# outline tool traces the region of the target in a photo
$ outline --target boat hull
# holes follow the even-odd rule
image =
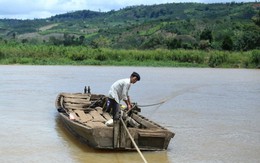
[[[114,148],[113,141],[113,127],[109,127],[91,128],[82,124],[79,124],[78,122],[70,120],[68,116],[63,113],[60,113],[60,116],[63,123],[68,130],[70,132],[78,139],[82,142],[85,143],[91,147],[97,149],[102,149],[125,150],[135,150],[135,148],[130,139],[129,136],[125,135],[124,143],[120,143],[120,147],[118,148]],[[134,139],[140,150],[150,151],[165,150],[168,148],[168,145],[171,139],[174,135],[172,133],[158,130],[150,130],[148,131],[146,130],[129,128],[129,131]]]
[[[94,128],[94,129],[79,123],[70,119],[69,118],[68,116],[63,113],[59,113],[62,121],[65,126],[68,130],[70,132],[77,138],[84,143],[85,143],[94,148],[99,149],[112,149],[113,143],[112,145],[113,130],[110,126],[110,128]]]
[[[81,141],[96,149],[123,150],[135,150],[135,147],[127,132],[122,123],[117,123],[119,124],[111,127],[105,125],[105,121],[109,119],[104,115],[109,113],[102,112],[102,109],[99,105],[94,108],[79,108],[75,102],[80,101],[82,104],[82,98],[86,98],[84,94],[70,94],[66,96],[64,94],[57,97],[56,106],[59,113],[62,121],[66,128]],[[127,129],[137,145],[140,150],[152,151],[161,150],[167,150],[170,141],[174,136],[175,134],[167,129],[137,113],[132,113],[130,117],[142,127],[134,127],[128,126]],[[62,101],[68,97],[73,98],[73,100],[69,98],[70,103]],[[76,118],[71,120],[70,113],[73,113]],[[68,104],[73,105],[72,109],[68,108]],[[78,99],[80,96],[80,100]],[[85,106],[85,100],[84,103]]]

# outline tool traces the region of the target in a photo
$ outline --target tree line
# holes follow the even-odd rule
[[[0,36],[3,40],[10,41],[16,41],[26,43],[41,43],[54,45],[75,46],[89,46],[93,48],[133,49],[175,49],[214,50],[245,51],[255,49],[259,49],[260,31],[260,8],[258,3],[233,3],[219,4],[181,3],[174,3],[146,6],[142,5],[138,6],[131,6],[117,11],[101,12],[96,12],[87,10],[79,11],[53,16],[51,18],[36,20],[0,20]],[[54,27],[46,30],[38,30],[42,27],[46,26],[56,24]]]
[[[144,66],[162,66],[175,67],[179,66],[192,67],[221,67],[244,68],[260,68],[260,50],[254,50],[242,52],[217,51],[215,50],[208,51],[202,50],[186,50],[182,49],[172,50],[165,49],[147,50],[131,50],[103,48],[92,48],[84,46],[67,46],[45,45],[43,44],[39,45],[25,44],[14,42],[6,43],[0,40],[0,64],[41,64],[45,65],[56,64],[62,65],[66,64],[89,65],[121,65]]]

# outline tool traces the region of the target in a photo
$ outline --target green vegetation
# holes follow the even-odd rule
[[[0,49],[0,64],[29,64],[52,65],[60,64],[61,65],[67,64],[74,65],[117,65],[140,66],[157,66],[180,67],[212,67],[245,68],[256,68],[260,63],[260,50],[255,50],[244,52],[212,51],[192,50],[177,49],[179,50],[158,49],[154,50],[117,50],[105,48],[99,48],[95,49],[82,46],[65,46],[43,45],[22,44],[13,42],[14,43],[1,44]]]
[[[238,3],[232,2],[230,3],[202,4],[203,3],[171,3],[147,6],[143,5],[126,7],[117,11],[101,12],[96,12],[87,10],[72,12],[55,16],[45,19],[24,20],[8,19],[0,19],[0,64],[71,64],[94,65],[130,65],[153,66],[167,66],[218,67],[236,67],[255,68],[260,67],[259,55],[260,43],[260,3],[256,2],[246,3]]]
[[[260,49],[260,3],[256,2],[246,3],[237,3],[228,3],[204,4],[200,3],[172,3],[157,5],[146,6],[144,5],[127,7],[118,11],[100,12],[96,12],[87,10],[72,12],[55,16],[45,19],[24,20],[8,19],[0,19],[0,39],[8,41],[15,40],[19,42],[38,43],[46,43],[56,45],[66,45],[64,46],[77,45],[92,46],[96,48],[129,49],[155,49],[159,48],[168,49],[204,49],[244,51],[256,49]],[[107,44],[98,44],[100,37],[107,40]]]

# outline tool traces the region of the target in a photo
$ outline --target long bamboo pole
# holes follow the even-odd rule
[[[123,117],[120,117],[120,121],[121,121],[129,136],[137,151],[141,157],[143,159],[144,163],[149,163],[147,161],[141,152],[139,148],[135,142],[129,131],[126,126],[122,118]]]

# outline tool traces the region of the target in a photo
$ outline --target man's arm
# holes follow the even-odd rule
[[[132,105],[130,99],[129,95],[128,97],[127,95],[127,100],[124,100],[124,101],[126,104],[128,109],[131,110],[132,109]]]

